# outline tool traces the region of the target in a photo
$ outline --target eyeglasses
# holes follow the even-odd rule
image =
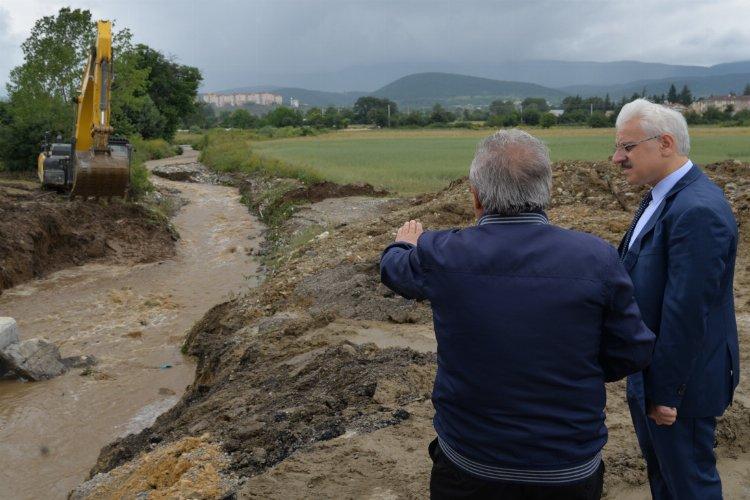
[[[628,153],[632,151],[637,145],[642,143],[648,141],[661,137],[661,135],[656,135],[651,137],[650,137],[634,142],[622,144],[615,144],[614,151],[615,153],[621,149]]]

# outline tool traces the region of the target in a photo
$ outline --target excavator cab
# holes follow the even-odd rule
[[[72,170],[73,144],[63,142],[59,134],[53,143],[49,137],[49,132],[46,132],[42,150],[38,158],[37,170],[39,179],[43,186],[47,188],[55,189],[59,191],[68,191],[72,184]]]
[[[69,191],[72,198],[126,197],[130,179],[131,147],[127,140],[113,137],[114,130],[110,125],[111,84],[114,76],[111,45],[111,21],[97,21],[97,43],[92,47],[83,77],[80,94],[76,99],[77,109],[75,136],[71,143],[56,142],[47,144],[38,158],[38,174],[43,186]]]

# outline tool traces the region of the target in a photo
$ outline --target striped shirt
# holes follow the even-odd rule
[[[602,461],[601,451],[592,458],[575,466],[558,469],[528,469],[501,467],[480,463],[461,455],[447,444],[442,438],[438,437],[439,444],[444,454],[455,466],[471,475],[487,480],[518,483],[558,485],[577,482],[587,479],[597,471]]]
[[[512,216],[508,216],[493,214],[484,215],[478,220],[477,225],[494,224],[548,224],[549,222],[545,212],[524,212]]]

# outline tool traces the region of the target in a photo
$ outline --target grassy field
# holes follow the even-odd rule
[[[442,189],[451,180],[466,174],[477,143],[491,132],[487,130],[476,131],[460,130],[403,130],[393,131],[369,130],[336,132],[319,136],[257,142],[252,145],[253,151],[259,155],[310,168],[325,178],[341,183],[365,182],[407,195]],[[614,129],[573,129],[553,128],[548,130],[536,129],[530,132],[545,141],[550,149],[553,160],[594,160],[607,161],[612,152]],[[720,161],[729,158],[750,162],[750,127],[734,128],[692,127],[691,132],[693,161],[702,164]]]

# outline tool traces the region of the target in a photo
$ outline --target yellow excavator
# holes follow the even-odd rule
[[[48,136],[38,159],[38,175],[43,187],[69,192],[71,197],[96,198],[126,197],[130,178],[131,147],[127,140],[113,137],[113,129],[110,125],[111,84],[114,75],[111,43],[112,39],[112,22],[100,20],[97,24],[97,40],[91,51],[83,77],[80,94],[75,100],[77,107],[75,134],[71,143],[62,142],[59,135],[57,141],[51,142]]]

